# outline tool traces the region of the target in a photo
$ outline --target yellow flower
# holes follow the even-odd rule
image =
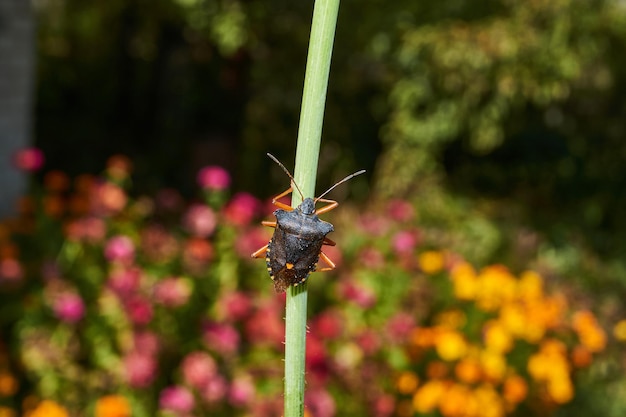
[[[473,391],[480,411],[480,417],[501,417],[505,415],[504,405],[500,396],[490,384],[484,384]]]
[[[501,307],[499,314],[499,321],[509,333],[517,337],[521,337],[526,332],[527,326],[527,318],[523,306],[517,303],[507,303]]]
[[[497,382],[502,380],[506,372],[507,366],[505,357],[501,354],[493,351],[487,350],[483,350],[480,355],[480,360],[483,376],[489,381]]]
[[[96,403],[95,410],[95,417],[131,417],[131,410],[130,405],[127,399],[120,395],[110,395],[99,398]]]
[[[439,380],[434,380],[432,381],[428,381],[419,388],[413,397],[413,408],[419,413],[428,413],[434,410],[437,406],[445,390],[445,386],[443,382]]]
[[[443,330],[437,337],[435,343],[435,348],[438,356],[447,361],[453,361],[464,356],[467,351],[467,343],[463,336],[458,332],[451,330]]]
[[[517,292],[519,297],[524,300],[535,300],[543,298],[543,281],[540,275],[535,272],[531,271],[527,271],[522,273],[518,282],[517,287]]]
[[[580,311],[575,314],[572,320],[572,326],[576,331],[583,346],[584,346],[592,352],[598,352],[603,350],[606,345],[606,335],[603,329],[598,324],[594,315],[588,311]]]
[[[614,327],[613,330],[613,334],[618,341],[625,342],[626,340],[626,319],[622,319],[624,320],[620,320]]]
[[[26,414],[26,417],[69,417],[68,411],[62,406],[53,401],[49,400],[44,400],[33,410]]]
[[[443,253],[438,251],[427,251],[422,253],[418,257],[418,264],[422,271],[428,274],[434,274],[441,271],[445,265],[445,257]]]
[[[478,281],[473,267],[467,263],[462,263],[453,267],[451,274],[454,286],[454,294],[457,299],[462,300],[472,300],[476,297]]]
[[[406,371],[401,373],[398,377],[396,381],[396,386],[399,393],[404,394],[413,394],[416,390],[418,386],[419,380],[417,376],[414,372]]]
[[[464,312],[458,309],[454,309],[439,313],[434,320],[435,324],[439,326],[451,329],[455,329],[461,327],[465,324],[466,320],[466,316]]]
[[[574,394],[574,390],[572,382],[568,375],[563,375],[559,377],[551,378],[547,383],[547,390],[549,395],[555,402],[559,404],[563,404],[569,402],[573,398]]]
[[[513,338],[510,332],[506,329],[504,325],[496,320],[493,320],[486,323],[483,330],[484,336],[484,341],[485,345],[488,349],[498,353],[505,353],[511,350],[513,346]]]
[[[500,265],[493,265],[483,269],[478,277],[478,286],[476,296],[476,302],[478,307],[484,311],[492,311],[514,298],[516,290],[516,283],[515,279],[505,267]]]

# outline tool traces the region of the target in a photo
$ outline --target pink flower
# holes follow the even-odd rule
[[[396,407],[395,399],[392,395],[386,394],[382,395],[375,400],[374,407],[374,417],[390,417],[393,413]]]
[[[98,243],[104,239],[106,232],[106,226],[104,220],[98,217],[83,217],[85,218],[80,218],[73,221],[67,225],[65,231],[68,238],[72,240],[83,240],[93,244]]]
[[[55,299],[53,305],[53,310],[56,316],[62,321],[69,323],[75,323],[81,320],[85,313],[85,306],[83,301],[78,294],[71,292],[65,292],[58,295]]]
[[[205,238],[211,235],[214,231],[217,225],[217,217],[211,208],[202,204],[193,204],[187,211],[183,221],[185,229],[190,233],[196,237]]]
[[[339,312],[332,310],[326,310],[318,316],[314,318],[311,324],[311,332],[323,339],[334,339],[340,336],[343,332],[343,321]]]
[[[248,316],[252,307],[251,297],[242,292],[232,292],[224,295],[218,300],[220,312],[225,319],[231,321],[238,321]]]
[[[194,351],[189,354],[183,359],[181,367],[184,381],[192,387],[202,391],[217,374],[217,366],[214,359],[209,353],[201,351]]]
[[[357,344],[361,347],[365,354],[372,354],[376,352],[380,347],[382,342],[378,333],[372,330],[366,330],[357,337]]]
[[[148,300],[138,295],[136,295],[124,301],[125,302],[126,311],[132,323],[139,325],[143,325],[148,324],[152,320],[153,314],[153,310],[151,305]]]
[[[40,149],[33,147],[29,147],[18,150],[13,157],[13,164],[19,169],[28,172],[33,172],[39,170],[43,166],[45,158],[43,153]]]
[[[234,195],[230,202],[226,206],[224,210],[226,219],[234,225],[243,226],[251,222],[258,213],[262,204],[253,196],[245,192],[241,192]]]
[[[136,352],[132,352],[123,359],[126,380],[129,385],[134,388],[144,388],[149,386],[153,381],[156,375],[157,363],[153,356]]]
[[[255,227],[237,235],[235,243],[235,253],[243,259],[250,259],[251,254],[268,243],[271,236],[267,228]]]
[[[395,252],[399,255],[408,254],[412,253],[416,246],[418,242],[418,237],[416,232],[410,231],[398,231],[392,238],[392,244]]]
[[[391,219],[401,222],[406,222],[410,220],[414,217],[414,208],[411,203],[403,200],[396,199],[389,202],[387,206],[387,213]]]
[[[118,235],[109,239],[105,246],[104,253],[105,257],[110,261],[117,261],[125,263],[130,262],[134,259],[135,251],[134,243],[130,237],[123,235]]]
[[[155,356],[157,355],[160,347],[160,342],[158,336],[154,333],[148,330],[144,330],[138,332],[133,335],[133,350],[141,353],[146,355]]]
[[[339,290],[341,297],[346,299],[355,303],[362,308],[368,308],[372,306],[376,303],[376,296],[374,292],[370,289],[363,286],[351,280],[350,281],[346,281],[340,284]]]
[[[12,258],[8,258],[0,260],[0,283],[6,283],[10,282],[15,283],[21,281],[23,274],[23,269],[20,263],[16,259]]]
[[[197,175],[197,182],[202,189],[216,191],[220,191],[229,187],[231,181],[229,173],[226,170],[219,166],[207,166],[200,170]]]
[[[313,334],[309,334],[306,340],[306,352],[305,363],[307,371],[313,381],[314,380],[323,383],[328,377],[330,373],[329,362],[327,355],[326,348],[320,339]]]
[[[108,285],[111,289],[114,292],[121,298],[129,296],[132,293],[138,290],[141,282],[141,270],[137,268],[120,268],[111,273],[111,274],[108,278]]]
[[[379,237],[383,235],[388,231],[390,223],[387,218],[369,213],[366,213],[359,217],[358,222],[359,227],[366,233],[374,237]]]
[[[235,328],[228,324],[224,324],[209,322],[204,324],[203,333],[203,339],[205,344],[210,348],[223,354],[232,354],[238,349],[240,338],[239,334]]]
[[[167,278],[157,283],[154,289],[154,298],[156,302],[167,307],[178,307],[187,303],[192,291],[191,283],[187,279],[171,277],[172,278]]]
[[[336,413],[336,405],[334,399],[326,390],[317,388],[319,389],[312,389],[307,391],[305,395],[305,405],[313,416],[318,417],[333,417]]]
[[[159,397],[159,405],[162,410],[170,411],[177,415],[187,414],[193,410],[195,401],[192,393],[187,388],[180,386],[171,386],[162,390]]]
[[[247,337],[252,344],[271,344],[281,348],[284,340],[285,328],[284,322],[282,319],[282,313],[272,305],[260,307],[245,323],[245,329]]]
[[[93,193],[94,193],[93,197],[94,211],[97,213],[102,213],[108,215],[116,214],[122,210],[126,205],[128,198],[124,190],[117,185],[109,182],[104,182],[94,188]]]
[[[371,247],[367,247],[362,249],[358,256],[359,261],[365,268],[370,270],[377,269],[381,268],[385,264],[385,260],[384,256],[381,251],[375,248]]]
[[[210,404],[223,400],[226,395],[228,387],[227,382],[221,375],[217,374],[213,377],[212,377],[201,391],[202,398],[205,402]]]
[[[245,376],[239,376],[234,379],[231,385],[228,396],[229,402],[234,406],[244,406],[251,403],[254,398],[255,394],[255,388],[251,377],[247,375]]]

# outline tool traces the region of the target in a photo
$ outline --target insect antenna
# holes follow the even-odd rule
[[[336,183],[326,191],[316,198],[315,198],[314,202],[317,203],[321,198],[327,194],[336,187],[341,184],[351,179],[356,176],[357,176],[366,172],[365,170],[361,170],[349,175],[340,181]]]
[[[304,196],[300,189],[296,183],[294,178],[292,175],[284,165],[275,157],[271,154],[267,152],[267,156],[269,157],[280,166],[289,177],[290,178],[293,185],[294,185],[301,197],[304,202]]]

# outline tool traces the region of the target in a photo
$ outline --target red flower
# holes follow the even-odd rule
[[[243,192],[241,192],[234,195],[230,202],[225,207],[224,212],[226,219],[231,223],[238,226],[243,226],[249,224],[258,213],[261,206],[260,201],[250,194]]]
[[[202,189],[220,191],[229,187],[231,181],[229,173],[221,167],[217,166],[207,166],[200,170],[197,175],[197,182]]]
[[[39,170],[43,166],[45,158],[43,153],[40,149],[33,147],[29,147],[17,151],[13,157],[13,162],[16,167],[21,170],[29,172],[33,172]]]

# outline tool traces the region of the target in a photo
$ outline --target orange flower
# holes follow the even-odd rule
[[[110,395],[99,398],[95,407],[95,417],[127,417],[131,416],[131,408],[126,398],[119,395]]]
[[[563,375],[560,377],[550,379],[547,384],[547,391],[550,396],[555,402],[559,404],[563,404],[569,402],[573,398],[574,394],[574,390],[572,382],[568,375]]]
[[[429,379],[438,379],[443,378],[447,375],[449,370],[447,364],[441,361],[433,361],[428,363],[426,374]]]
[[[396,381],[396,386],[398,391],[402,394],[410,394],[414,393],[418,386],[419,380],[417,376],[414,372],[406,371],[401,373],[398,377]]]
[[[12,374],[5,370],[1,370],[0,373],[0,397],[9,397],[15,394],[19,387],[18,381]]]
[[[466,316],[464,312],[457,309],[453,309],[442,312],[437,315],[434,320],[435,324],[439,326],[451,329],[455,329],[461,327],[465,324],[466,320]]]
[[[44,178],[44,185],[49,191],[56,192],[61,192],[65,191],[69,188],[70,180],[66,174],[58,170],[54,170],[47,173]]]
[[[506,377],[503,386],[503,396],[506,402],[513,404],[517,404],[521,402],[526,398],[528,391],[528,387],[527,383],[524,378],[514,374]]]
[[[467,415],[468,407],[468,403],[474,398],[468,387],[462,384],[453,384],[444,391],[441,399],[439,402],[439,409],[442,415],[446,417],[454,417]]]
[[[592,355],[590,351],[585,346],[581,345],[577,345],[573,350],[571,354],[571,358],[572,362],[576,367],[581,368],[586,367],[590,365],[592,361]]]
[[[17,415],[16,411],[8,407],[4,406],[0,406],[0,417],[17,417]]]
[[[479,362],[475,358],[467,357],[462,359],[456,364],[455,369],[455,374],[458,379],[463,382],[468,384],[472,384],[477,382],[481,376],[481,370]]]
[[[26,414],[26,417],[69,417],[68,411],[62,406],[53,401],[49,400],[45,400],[40,403],[31,411]]]
[[[527,271],[522,273],[519,280],[517,284],[517,292],[519,297],[524,300],[535,300],[543,298],[543,281],[540,275],[535,272],[531,271]]]
[[[483,269],[478,277],[478,289],[476,295],[476,302],[478,307],[485,311],[492,311],[514,298],[517,285],[515,279],[505,267],[500,265],[493,265]]]
[[[445,265],[445,257],[443,253],[438,251],[427,251],[422,253],[418,257],[418,264],[422,271],[428,274],[434,274],[441,271]]]
[[[603,329],[598,324],[594,315],[588,311],[579,311],[573,317],[572,322],[572,326],[578,334],[580,340],[583,345],[592,352],[598,352],[604,349],[606,345],[606,335]]]
[[[504,405],[499,395],[492,386],[488,384],[484,384],[477,388],[474,393],[480,412],[480,417],[501,417],[505,415]]]
[[[506,358],[501,354],[490,350],[486,350],[480,353],[480,360],[483,376],[489,381],[501,381],[505,374],[507,367]]]

